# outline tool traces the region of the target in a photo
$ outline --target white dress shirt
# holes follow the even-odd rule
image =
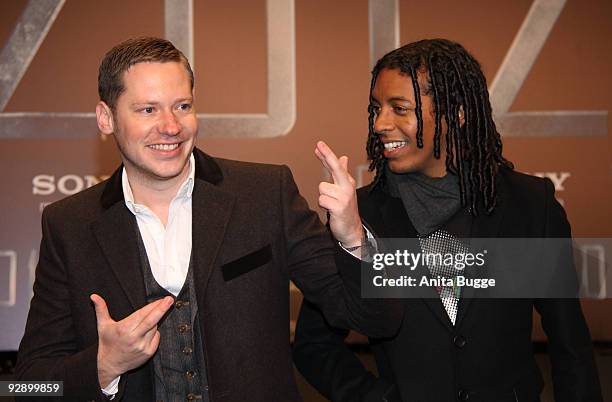
[[[124,167],[122,174],[122,184],[125,203],[126,207],[135,215],[141,237],[143,241],[151,270],[154,277],[158,284],[176,297],[182,288],[187,276],[190,261],[192,245],[192,197],[195,175],[195,161],[192,153],[189,162],[189,176],[181,186],[170,204],[167,223],[165,227],[160,220],[150,209],[143,205],[135,203],[132,190]],[[105,395],[113,397],[118,392],[119,376],[102,390]]]
[[[165,227],[160,220],[150,209],[143,205],[135,203],[133,195],[125,169],[123,169],[122,182],[125,203],[128,209],[135,215],[140,233],[144,244],[153,276],[159,285],[175,296],[177,296],[182,288],[186,278],[190,260],[192,244],[192,196],[195,174],[195,162],[192,154],[189,161],[190,166],[189,176],[181,186],[170,204],[167,223]]]

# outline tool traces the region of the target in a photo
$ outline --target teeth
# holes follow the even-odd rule
[[[179,144],[152,144],[154,145],[149,145],[149,147],[154,149],[157,150],[168,151],[173,150],[177,148]]]
[[[392,142],[386,143],[384,144],[384,148],[387,150],[391,150],[399,148],[404,146],[408,143],[405,141],[394,141],[396,142]]]

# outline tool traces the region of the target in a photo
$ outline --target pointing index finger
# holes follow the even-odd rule
[[[154,328],[172,305],[174,300],[172,297],[168,296],[158,302],[160,303],[146,315],[135,329],[139,333],[142,335]]]
[[[345,185],[350,184],[348,178],[348,173],[338,158],[328,145],[322,141],[317,142],[316,152],[317,156],[328,170],[330,173],[335,184],[341,185]]]
[[[131,331],[138,329],[139,331],[141,327],[146,328],[143,333],[153,327],[163,316],[172,304],[173,299],[168,296],[166,298],[154,301],[134,312],[123,320],[128,324]]]

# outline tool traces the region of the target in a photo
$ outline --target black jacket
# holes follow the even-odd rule
[[[348,332],[330,327],[315,307],[307,303],[303,305],[297,325],[294,349],[294,362],[304,377],[324,395],[334,401],[362,401],[447,402],[461,400],[494,402],[537,401],[544,385],[531,348],[533,308],[541,315],[543,326],[548,338],[556,402],[596,402],[602,400],[597,371],[594,363],[591,339],[578,299],[460,299],[456,326],[452,326],[439,299],[405,299],[403,317],[399,334],[389,338],[370,338],[379,373],[378,377],[368,372],[342,341]],[[472,220],[472,237],[571,237],[570,227],[563,209],[554,197],[554,187],[550,181],[504,169],[498,176],[498,205],[491,215],[480,214]],[[415,237],[416,232],[405,211],[401,200],[390,196],[383,191],[367,187],[357,190],[361,218],[380,238]]]
[[[195,287],[207,369],[210,397],[213,402],[272,401],[301,401],[293,375],[289,339],[289,280],[293,281],[308,297],[322,307],[335,324],[362,328],[359,322],[375,323],[381,316],[349,291],[359,286],[359,277],[350,266],[341,277],[334,264],[333,243],[324,227],[299,193],[288,168],[217,159],[195,150],[195,179],[192,200],[192,253]],[[20,380],[55,380],[64,382],[64,401],[103,400],[97,374],[97,335],[96,316],[89,297],[94,292],[106,299],[112,319],[121,320],[146,304],[145,290],[134,217],[124,204],[120,168],[109,180],[49,206],[43,212],[43,235],[32,300],[24,336],[19,351],[15,377]],[[154,401],[153,364],[150,360],[142,366],[122,375],[115,401]],[[381,322],[382,328],[372,328],[374,332],[396,331],[397,324]]]

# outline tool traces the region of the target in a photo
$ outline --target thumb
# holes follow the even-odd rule
[[[95,311],[96,315],[96,318],[98,326],[108,321],[113,321],[109,313],[107,305],[103,298],[96,294],[91,294],[90,299],[94,304]]]
[[[339,159],[340,164],[345,171],[348,172],[348,157],[346,156],[341,156]]]

